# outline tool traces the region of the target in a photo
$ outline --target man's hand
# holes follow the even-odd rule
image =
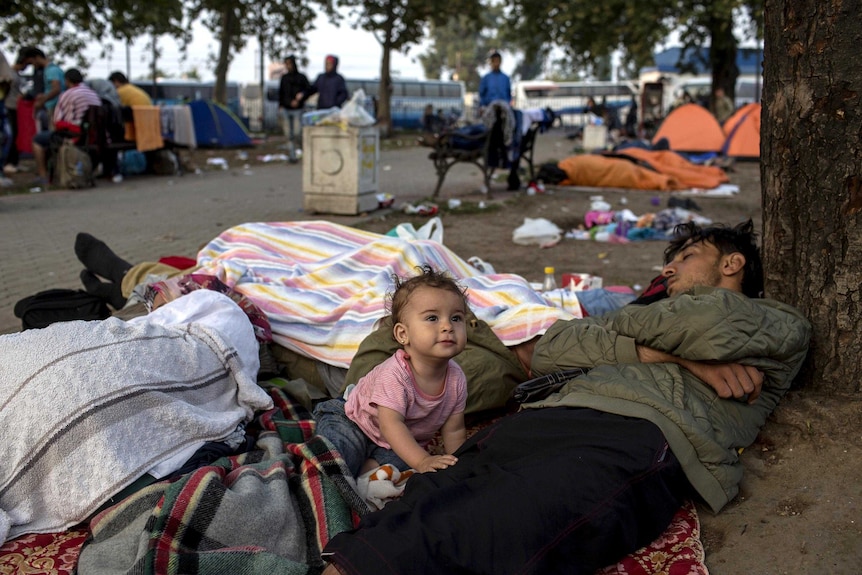
[[[741,399],[747,398],[747,403],[753,403],[760,394],[764,378],[764,374],[754,367],[735,363],[717,364],[708,364],[700,362],[686,361],[679,363],[715,390],[719,397]]]
[[[675,363],[683,367],[715,390],[719,397],[725,398],[746,399],[748,403],[753,403],[760,394],[764,378],[764,374],[755,367],[734,363],[711,364],[683,359],[648,347],[637,345],[636,349],[641,363]]]

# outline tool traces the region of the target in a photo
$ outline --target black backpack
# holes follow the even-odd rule
[[[77,320],[100,320],[109,317],[111,313],[105,301],[100,297],[89,294],[82,290],[62,289],[50,289],[25,298],[17,302],[14,307],[14,315],[21,319],[23,330],[48,327],[52,323]]]

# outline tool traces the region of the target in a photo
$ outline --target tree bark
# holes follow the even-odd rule
[[[230,62],[230,48],[235,27],[235,18],[232,4],[226,4],[222,13],[222,23],[219,38],[220,42],[219,53],[216,69],[216,79],[214,89],[214,100],[222,104],[227,104],[227,91],[226,82],[227,74]]]
[[[391,107],[392,85],[391,73],[392,29],[391,18],[386,27],[383,34],[380,82],[378,92],[377,123],[380,133],[380,137],[385,138],[389,137],[391,130]]]
[[[761,156],[763,235],[766,294],[796,306],[808,316],[814,327],[811,351],[798,381],[825,392],[837,393],[862,391],[862,220],[862,107],[858,104],[862,89],[862,76],[855,61],[862,39],[861,0],[765,0],[765,32],[763,113]]]

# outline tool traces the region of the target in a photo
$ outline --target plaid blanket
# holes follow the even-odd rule
[[[310,413],[274,385],[264,384],[276,407],[254,419],[258,435],[256,451],[224,459],[175,480],[154,484],[99,514],[91,523],[92,538],[82,549],[78,565],[80,575],[128,573],[213,573],[252,574],[265,573],[296,574],[319,573],[323,566],[319,553],[334,534],[352,527],[369,509],[356,493],[350,471],[325,438],[314,435],[315,426]]]

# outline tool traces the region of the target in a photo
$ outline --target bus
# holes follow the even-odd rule
[[[429,104],[436,113],[441,113],[446,116],[462,117],[465,109],[465,88],[462,82],[431,80],[412,80],[392,79],[391,108],[392,128],[410,130],[418,130],[422,128],[425,109]],[[265,83],[265,97],[262,118],[262,128],[266,131],[276,131],[280,129],[280,122],[278,116],[278,100],[279,80],[270,80]],[[365,95],[364,107],[374,117],[376,105],[379,94],[379,80],[347,78],[346,82],[348,93],[352,96],[357,90],[362,89]],[[256,103],[249,99],[248,106],[253,107]],[[311,109],[313,100],[305,105]]]
[[[515,108],[522,109],[549,108],[560,117],[563,125],[583,126],[591,121],[590,115],[586,110],[587,103],[592,98],[594,102],[616,110],[620,117],[624,118],[633,101],[637,101],[639,91],[636,83],[628,81],[564,82],[540,81],[522,81],[515,84]]]

